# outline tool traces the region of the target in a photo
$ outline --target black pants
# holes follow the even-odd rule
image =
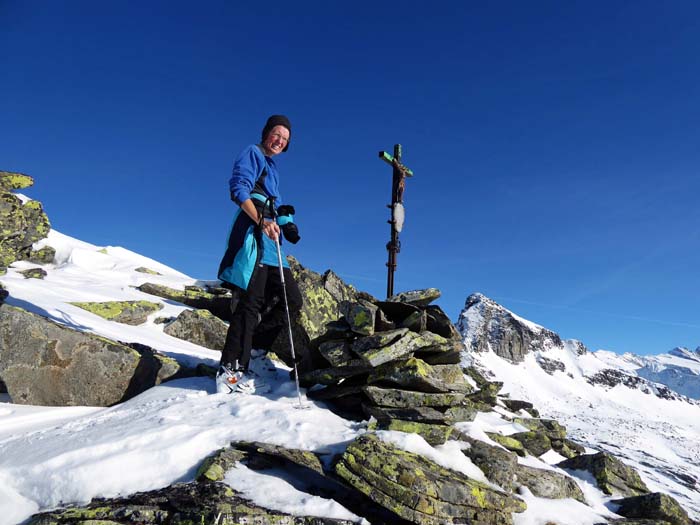
[[[278,267],[260,265],[256,270],[246,292],[243,292],[231,320],[221,358],[221,364],[229,364],[247,370],[249,365],[252,347],[269,350],[282,329],[286,328],[287,322],[282,284]],[[284,268],[287,301],[291,319],[293,323],[302,307],[302,297],[290,269]]]

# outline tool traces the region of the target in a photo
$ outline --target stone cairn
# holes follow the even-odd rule
[[[437,306],[429,304],[441,295],[436,288],[396,295],[385,301],[365,299],[342,302],[340,306],[342,317],[328,328],[325,338],[318,346],[318,353],[327,361],[327,366],[301,374],[300,381],[304,386],[321,385],[310,389],[307,397],[328,402],[343,415],[359,419],[375,417],[377,428],[420,433],[432,444],[444,443],[454,430],[454,423],[473,420],[478,409],[477,400],[472,398],[474,389],[465,379],[459,363],[464,346],[458,333],[444,312]]]

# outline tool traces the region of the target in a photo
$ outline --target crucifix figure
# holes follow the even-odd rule
[[[391,211],[391,218],[388,222],[391,226],[391,239],[387,245],[388,255],[387,298],[393,296],[394,280],[394,274],[397,266],[396,259],[400,249],[400,243],[398,236],[402,229],[404,220],[403,195],[405,188],[405,178],[413,176],[413,172],[401,163],[402,148],[400,144],[394,145],[394,152],[393,156],[388,153],[383,151],[379,152],[379,157],[393,167],[392,188],[392,197],[391,204],[387,206]]]

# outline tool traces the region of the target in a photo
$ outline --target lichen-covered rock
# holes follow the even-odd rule
[[[611,503],[619,506],[615,512],[620,515],[630,518],[654,519],[663,520],[674,525],[689,525],[693,523],[687,513],[674,498],[668,495],[658,492],[628,498],[613,500]]]
[[[340,302],[340,313],[344,316],[352,331],[358,334],[366,336],[371,336],[375,330],[375,319],[378,308],[376,305],[364,300],[360,300],[356,302],[346,301]]]
[[[611,495],[634,496],[649,493],[648,489],[635,469],[626,465],[612,455],[602,452],[595,454],[587,454],[568,459],[558,464],[558,467],[569,470],[585,470],[593,474],[600,489],[606,494]]]
[[[3,287],[2,283],[0,283],[0,305],[2,305],[5,299],[9,296],[9,292]]]
[[[353,286],[346,283],[334,272],[332,270],[328,270],[322,275],[321,280],[325,289],[339,304],[345,301],[350,302],[355,302],[358,298],[358,292]]]
[[[357,376],[369,373],[373,368],[359,361],[356,363],[352,363],[347,366],[337,367],[322,369],[317,369],[304,372],[300,372],[300,382],[305,386],[309,386],[317,384],[324,385],[335,385],[344,380]]]
[[[262,525],[352,525],[351,521],[329,518],[322,518],[310,516],[293,516],[279,511],[263,508],[242,497],[226,484],[217,482],[205,483],[191,482],[174,484],[166,488],[113,499],[95,499],[87,506],[52,511],[35,515],[28,521],[28,525],[97,525],[137,523],[143,525],[197,525],[201,524],[234,525],[239,524]]]
[[[162,309],[164,304],[145,301],[109,301],[105,302],[74,302],[70,303],[105,319],[116,322],[129,325],[139,325],[145,323],[149,315]]]
[[[335,466],[336,473],[354,487],[399,516],[420,525],[441,525],[453,523],[469,523],[473,525],[503,525],[512,523],[512,513],[525,511],[526,505],[520,499],[470,478],[465,475],[442,467],[422,456],[405,451],[382,441],[372,434],[366,434],[352,442]]]
[[[341,340],[330,340],[320,344],[319,347],[319,353],[333,366],[345,366],[358,359],[351,351],[351,343],[345,339]]]
[[[371,366],[376,367],[383,364],[409,357],[415,352],[429,343],[427,339],[420,334],[413,332],[408,332],[406,328],[402,328],[389,332],[384,332],[378,333],[371,337],[363,338],[356,340],[352,346],[352,350]]]
[[[30,278],[42,280],[48,274],[45,270],[41,268],[32,268],[18,272],[26,278],[24,279],[30,279]]]
[[[516,468],[515,472],[518,483],[527,487],[535,496],[544,498],[559,499],[572,498],[585,504],[585,498],[583,492],[573,478],[552,470],[541,469],[519,464]]]
[[[228,471],[235,466],[236,463],[241,461],[247,457],[247,452],[229,447],[219,450],[207,457],[200,465],[195,476],[196,481],[201,482],[219,482],[223,481]]]
[[[495,442],[502,446],[506,449],[513,452],[522,457],[526,455],[526,451],[524,445],[519,441],[511,436],[506,436],[496,433],[490,432],[486,432],[487,436]]]
[[[0,308],[0,374],[14,403],[51,406],[109,406],[125,400],[138,394],[150,387],[177,376],[181,370],[180,366],[173,360],[141,348],[137,349],[91,334],[74,330],[22,309],[3,304]]]
[[[26,174],[10,172],[0,170],[0,191],[10,191],[28,188],[34,184],[34,181],[32,177]]]
[[[466,456],[470,458],[475,465],[481,469],[490,481],[497,484],[506,492],[513,492],[513,486],[517,464],[517,455],[501,448],[466,436],[463,439],[467,441],[470,446],[462,451]]]
[[[241,441],[230,444],[233,448],[246,453],[247,463],[252,468],[263,468],[283,467],[289,465],[293,465],[322,476],[325,475],[322,463],[317,455],[311,451],[298,449],[292,449],[277,445],[261,442],[250,442]],[[250,465],[253,458],[258,463],[255,465]]]
[[[228,296],[223,296],[211,293],[197,287],[189,287],[185,290],[174,289],[169,287],[152,283],[145,283],[137,287],[138,290],[148,294],[178,302],[196,309],[205,309],[224,321],[229,322],[231,315],[231,298]]]
[[[50,228],[50,224],[48,218],[44,212],[41,203],[33,200],[23,203],[16,195],[0,190],[0,267],[6,267],[16,260],[29,258],[34,243],[46,237]]]
[[[560,441],[552,441],[553,449],[563,456],[567,458],[572,458],[586,453],[585,447],[571,440],[567,439],[564,439]]]
[[[533,417],[539,417],[539,412],[537,412],[532,403],[526,401],[504,398],[502,400],[505,406],[510,410],[514,412],[518,412],[522,410],[526,411],[528,413]]]
[[[427,289],[410,291],[397,294],[387,299],[387,302],[400,302],[410,304],[416,306],[426,306],[441,296],[441,292],[435,288],[429,288]]]
[[[368,379],[368,384],[382,384],[387,383],[397,385],[406,389],[429,393],[441,393],[469,391],[470,387],[462,377],[462,382],[449,383],[445,381],[444,369],[439,367],[457,366],[455,365],[438,365],[434,367],[417,358],[413,357],[403,361],[388,363],[373,370]]]
[[[456,392],[440,393],[427,393],[408,390],[385,388],[367,385],[361,389],[373,404],[379,406],[400,408],[421,407],[447,407],[460,404],[464,400],[465,394]]]
[[[545,432],[538,431],[529,431],[527,432],[523,432],[512,434],[510,437],[520,442],[528,452],[535,456],[540,456],[553,448],[552,447],[551,441]]]
[[[228,328],[226,324],[207,310],[183,310],[174,321],[164,327],[163,332],[169,335],[210,349],[221,351],[224,345]]]
[[[554,419],[530,418],[525,418],[515,417],[512,422],[520,424],[533,431],[539,431],[544,433],[552,440],[562,440],[566,438],[566,428]]]
[[[407,328],[412,331],[418,333],[423,332],[427,330],[427,314],[425,310],[418,310],[410,315],[402,321],[401,326]]]
[[[38,250],[34,250],[29,254],[28,261],[37,264],[49,264],[53,262],[55,257],[56,252],[54,248],[49,246],[45,246]]]
[[[430,305],[425,308],[427,319],[427,330],[449,339],[454,339],[460,342],[463,347],[462,338],[455,326],[450,319],[438,305]]]
[[[146,267],[139,267],[134,270],[134,271],[151,275],[163,275],[158,272],[154,270],[152,270]]]
[[[433,446],[444,444],[449,439],[458,439],[454,436],[461,436],[461,434],[454,426],[450,425],[426,423],[417,421],[407,421],[396,419],[376,422],[376,429],[397,431],[407,433],[417,434],[424,438],[426,442]]]
[[[369,405],[363,405],[366,415],[374,417],[381,423],[396,419],[404,421],[448,425],[454,421],[448,419],[444,412],[431,407],[415,407],[397,408],[381,407]]]

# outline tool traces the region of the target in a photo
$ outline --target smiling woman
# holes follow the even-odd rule
[[[219,278],[233,290],[232,308],[233,314],[222,353],[219,371],[217,375],[217,392],[224,393],[266,391],[268,387],[249,367],[253,344],[257,348],[268,350],[286,324],[296,317],[302,305],[302,298],[286,259],[280,249],[280,232],[284,232],[286,239],[293,243],[299,241],[298,230],[289,228],[293,225],[294,208],[287,205],[280,206],[279,173],[273,157],[288,150],[291,133],[291,122],[283,114],[269,117],[263,129],[260,144],[248,146],[236,159],[230,181],[231,198],[239,207],[235,212],[226,250],[219,269]],[[301,356],[300,367],[309,359]],[[296,367],[296,363],[290,360],[289,365]]]

